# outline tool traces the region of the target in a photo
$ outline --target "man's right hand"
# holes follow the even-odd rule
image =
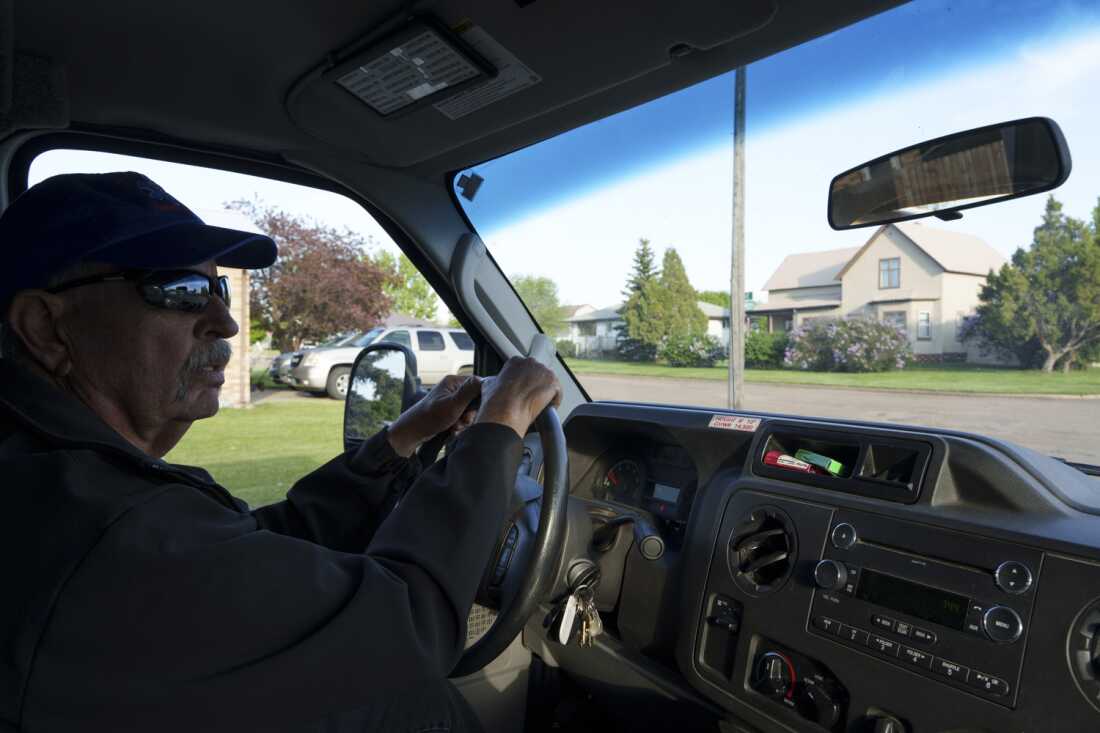
[[[476,419],[478,423],[495,423],[509,426],[522,438],[538,415],[549,405],[559,406],[561,399],[561,386],[553,372],[532,358],[513,357],[507,361],[497,376],[483,380],[481,387],[481,404]]]

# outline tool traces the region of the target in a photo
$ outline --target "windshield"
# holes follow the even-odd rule
[[[366,347],[372,343],[383,333],[385,329],[381,327],[377,327],[364,334],[358,335],[350,340],[346,345],[358,347]]]
[[[753,64],[746,69],[744,190],[746,357],[743,409],[941,427],[992,435],[1079,462],[1100,464],[1100,211],[1100,101],[1094,89],[1100,70],[1100,3],[1034,0],[919,0]],[[456,174],[455,196],[506,274],[592,399],[726,407],[733,215],[734,76],[732,72]],[[1062,127],[1073,156],[1073,175],[1054,192],[971,210],[955,222],[931,218],[884,227],[835,232],[826,222],[826,197],[832,176],[891,151],[948,133],[1030,116],[1051,117]],[[1053,333],[1041,320],[1061,308],[1083,313],[1081,331]],[[472,201],[462,196],[464,175],[484,178]]]

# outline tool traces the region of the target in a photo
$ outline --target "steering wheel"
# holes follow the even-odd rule
[[[478,603],[500,610],[496,620],[487,632],[463,654],[450,676],[455,677],[468,675],[479,670],[501,654],[523,628],[530,616],[549,593],[556,579],[566,530],[568,494],[568,467],[565,437],[556,410],[548,406],[533,423],[539,434],[543,454],[544,478],[540,502],[537,483],[525,477],[517,480],[512,503],[513,508],[501,534],[501,540],[487,568],[478,596]]]

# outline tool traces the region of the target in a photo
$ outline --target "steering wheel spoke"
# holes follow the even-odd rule
[[[499,612],[489,630],[466,650],[451,674],[455,677],[468,675],[479,670],[503,652],[522,629],[528,618],[551,591],[559,564],[565,536],[568,498],[568,471],[566,445],[560,421],[554,408],[548,406],[534,422],[539,434],[544,462],[544,482],[541,492],[537,492],[537,483],[526,477],[518,478],[513,492],[512,507],[502,539],[484,575],[477,603]],[[500,567],[505,553],[508,560]]]

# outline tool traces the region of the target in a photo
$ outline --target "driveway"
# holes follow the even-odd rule
[[[1100,400],[1015,397],[944,395],[750,383],[746,385],[744,409],[818,417],[832,417],[955,429],[979,433],[1024,445],[1044,453],[1082,462],[1100,465]],[[639,401],[709,407],[726,407],[727,383],[707,380],[631,377],[591,374],[578,377],[593,399]]]

